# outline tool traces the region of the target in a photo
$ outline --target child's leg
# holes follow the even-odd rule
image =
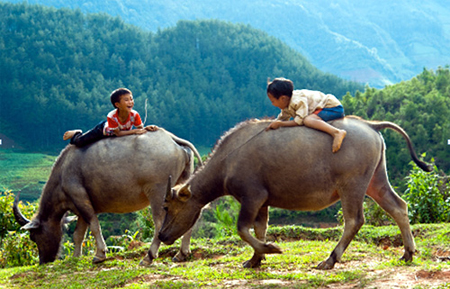
[[[75,145],[78,147],[82,147],[86,146],[106,137],[103,133],[103,129],[106,121],[102,121],[96,126],[94,128],[83,134],[79,131],[75,131],[75,132],[70,141],[70,143]]]
[[[333,153],[337,152],[340,148],[345,137],[347,132],[344,130],[339,129],[333,126],[326,122],[316,114],[311,114],[304,118],[304,125],[308,127],[312,128],[325,132],[329,134],[333,137],[333,142],[332,149]]]

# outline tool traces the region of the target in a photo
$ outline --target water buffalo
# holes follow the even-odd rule
[[[370,122],[354,117],[348,117],[332,122],[333,126],[347,130],[347,135],[339,152],[332,154],[331,147],[332,138],[327,134],[305,127],[283,128],[273,131],[265,131],[269,121],[246,121],[225,134],[204,166],[184,184],[176,186],[173,190],[168,189],[164,206],[167,213],[159,235],[160,240],[167,244],[171,244],[185,232],[193,226],[204,206],[219,197],[232,194],[241,204],[237,226],[240,237],[254,248],[254,256],[244,263],[244,267],[259,267],[266,253],[282,253],[281,249],[275,244],[265,242],[269,206],[293,210],[314,211],[323,209],[341,200],[345,223],[343,235],[328,259],[320,263],[316,268],[323,269],[332,269],[364,222],[363,201],[366,194],[373,199],[394,218],[401,231],[405,249],[402,259],[408,261],[412,259],[415,248],[414,240],[410,229],[407,211],[407,205],[395,192],[389,183],[386,171],[385,144],[379,130],[389,128],[398,132],[406,139],[412,159],[424,170],[430,171],[431,167],[418,159],[413,149],[409,138],[402,128],[391,122]],[[251,235],[249,231],[253,226],[256,238]]]
[[[195,147],[189,142],[177,137],[163,129],[154,132],[148,132],[144,134],[104,139],[82,149],[69,144],[61,153],[53,167],[48,181],[43,189],[37,214],[30,222],[21,213],[18,207],[19,197],[17,193],[13,208],[16,220],[23,228],[30,231],[30,237],[38,246],[40,264],[54,261],[58,253],[62,237],[62,225],[66,212],[70,211],[77,215],[78,219],[74,233],[74,257],[82,255],[81,247],[88,227],[88,225],[96,241],[97,248],[93,263],[105,261],[107,249],[96,214],[103,213],[130,213],[151,206],[156,233],[161,227],[165,213],[162,208],[169,176],[173,176],[176,184],[188,179],[194,168],[194,153],[201,164],[201,159]],[[148,255],[141,261],[141,265],[149,265],[157,255],[160,241],[155,233]],[[180,250],[175,258],[182,262],[189,253],[190,231],[184,236]]]

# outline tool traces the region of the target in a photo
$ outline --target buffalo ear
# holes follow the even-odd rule
[[[182,202],[187,202],[191,196],[190,185],[186,185],[182,187],[181,187],[177,194],[177,198]]]
[[[25,225],[20,228],[23,230],[29,230],[36,229],[40,227],[40,222],[36,220],[33,220],[31,221]]]

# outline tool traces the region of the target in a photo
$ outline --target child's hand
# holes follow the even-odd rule
[[[159,128],[155,125],[148,125],[150,126],[146,126],[145,129],[145,130],[150,131],[157,131],[158,129]]]
[[[142,129],[136,129],[135,128],[134,133],[139,135],[143,134],[147,132],[146,130],[141,128]]]
[[[267,128],[266,127],[266,131],[270,130],[271,129],[275,129],[273,130],[277,129],[282,126],[281,123],[281,121],[276,120],[272,122],[271,122]]]

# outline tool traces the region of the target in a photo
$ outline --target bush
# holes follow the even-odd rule
[[[439,172],[435,165],[432,172],[425,172],[421,169],[413,162],[410,162],[413,167],[406,179],[406,189],[402,197],[408,204],[408,213],[411,224],[426,223],[438,223],[450,221],[450,177],[446,176],[444,172]],[[366,224],[377,226],[390,225],[395,224],[392,218],[372,200],[366,197],[364,205],[364,213]],[[342,209],[338,213],[338,219],[341,224],[343,223]]]
[[[423,223],[431,223],[450,222],[450,178],[442,172],[440,173],[435,165],[433,172],[425,172],[417,167],[413,162],[413,168],[407,178],[407,188],[403,196],[408,203],[409,213],[409,217],[412,224]]]
[[[30,240],[28,232],[9,231],[7,236],[3,240],[0,252],[0,267],[2,268],[31,265],[35,264],[39,262],[37,246],[34,242]]]
[[[30,240],[28,231],[20,231],[20,225],[15,220],[13,210],[14,195],[10,191],[6,191],[3,195],[0,195],[0,268],[29,265],[34,264],[38,262],[38,253],[36,244]],[[37,209],[37,204],[35,203],[24,205],[23,203],[19,203],[19,207],[24,215],[30,219]]]

